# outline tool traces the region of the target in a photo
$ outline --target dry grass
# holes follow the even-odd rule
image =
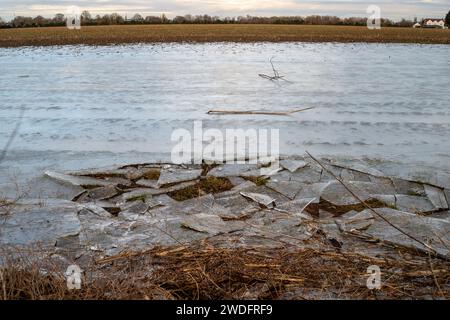
[[[35,260],[40,262],[26,263],[22,259],[19,264],[10,263],[1,271],[0,282],[1,298],[9,300],[14,299],[245,299],[302,299],[306,298],[379,299],[404,299],[430,297],[439,298],[450,298],[450,280],[449,263],[441,260],[430,260],[426,257],[416,257],[412,259],[380,259],[336,251],[319,251],[312,249],[289,250],[280,248],[279,250],[247,249],[222,249],[203,245],[196,247],[157,248],[143,253],[126,253],[99,261],[85,270],[82,289],[69,291],[62,273],[43,259]],[[383,288],[379,291],[372,291],[366,288],[367,270],[369,265],[377,265],[381,268]]]
[[[267,177],[249,176],[244,177],[244,179],[248,180],[246,181],[250,181],[254,183],[258,186],[263,186],[267,184],[269,180],[268,179]]]
[[[367,208],[364,204],[360,203],[347,205],[343,205],[337,206],[323,199],[322,198],[319,204],[312,204],[308,206],[305,211],[309,213],[317,216],[319,213],[319,209],[333,214],[334,216],[338,217],[351,211],[361,212],[367,209]],[[391,208],[390,206],[383,202],[376,199],[370,199],[366,201],[366,204],[372,208]]]
[[[154,169],[156,170],[150,170],[144,174],[143,178],[150,180],[158,180],[160,176],[160,170]]]
[[[202,166],[202,176],[207,176],[210,171],[215,168],[219,166],[219,164],[215,163],[203,163]]]
[[[214,194],[222,192],[231,190],[234,186],[229,180],[225,178],[211,177],[205,177],[196,184],[192,186],[179,190],[167,194],[173,199],[178,201],[182,201],[191,199],[207,194]]]
[[[434,29],[390,28],[383,28],[379,30],[370,30],[365,27],[337,26],[278,25],[151,25],[135,26],[94,26],[84,27],[80,30],[69,30],[65,27],[14,29],[0,29],[0,47],[37,46],[73,44],[103,45],[112,44],[135,43],[172,42],[217,42],[221,41],[240,42],[254,42],[263,41],[274,42],[295,41],[318,42],[371,42],[394,43],[419,43],[450,44],[450,30]]]

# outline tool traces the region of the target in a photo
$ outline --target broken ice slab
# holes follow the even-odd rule
[[[146,197],[145,201],[149,206],[151,209],[154,208],[161,206],[169,206],[173,205],[177,203],[177,201],[173,199],[166,194],[160,194],[162,195],[158,195],[150,197]]]
[[[65,174],[79,176],[84,176],[100,178],[107,177],[117,177],[126,178],[127,176],[134,168],[121,169],[116,167],[107,167],[105,168],[99,168],[82,170],[65,172]]]
[[[299,244],[299,243],[312,237],[315,228],[315,224],[312,224],[308,221],[295,218],[295,219],[285,213],[273,210],[261,210],[250,217],[250,219],[246,220],[246,227],[242,232],[244,236],[256,236],[274,240]]]
[[[404,195],[396,195],[396,206],[399,210],[417,214],[420,213],[429,213],[435,211],[435,207],[428,198],[424,197]]]
[[[273,176],[271,180],[276,180],[280,181],[285,180],[292,180],[303,183],[307,184],[318,183],[321,178],[321,170],[316,167],[307,166],[297,170],[293,174],[287,171],[283,171]]]
[[[229,207],[225,207],[221,205],[220,201],[216,200],[213,195],[207,193],[207,195],[192,199],[186,200],[181,202],[177,202],[166,209],[169,210],[173,213],[183,216],[187,214],[195,214],[199,213],[208,214],[219,216],[224,218],[228,218],[231,220],[235,218],[235,214],[239,212],[244,208],[239,206],[237,211],[231,211]]]
[[[286,159],[280,161],[280,165],[285,169],[291,172],[292,173],[296,171],[301,168],[305,167],[307,164],[305,161],[301,160],[296,160]]]
[[[151,176],[155,178],[155,180],[157,180],[159,175],[160,170],[161,169],[157,166],[153,167],[148,167],[132,168],[128,168],[129,172],[127,173],[126,178],[134,181],[140,179],[144,177]]]
[[[336,177],[337,178],[341,177],[342,168],[335,166],[327,164],[323,164],[323,165],[325,169],[321,168],[316,169],[321,171],[320,182],[337,181]]]
[[[314,199],[313,203],[319,203],[323,192],[328,186],[331,182],[326,182],[324,183],[316,183],[308,185],[304,185],[296,196],[295,200],[308,199]]]
[[[95,178],[90,177],[78,176],[74,176],[60,173],[52,171],[45,171],[45,175],[61,182],[89,189],[89,188],[102,187],[108,186],[115,185],[115,183],[111,181],[107,181]]]
[[[380,202],[385,204],[388,207],[395,208],[396,206],[396,199],[395,195],[380,195],[374,194],[370,196],[372,199],[380,201]]]
[[[337,223],[333,221],[328,221],[328,222],[320,224],[319,228],[323,233],[328,241],[334,246],[337,247],[341,247],[344,243],[341,231]]]
[[[345,232],[349,232],[357,230],[363,230],[369,228],[373,224],[375,220],[373,215],[371,211],[366,210],[361,212],[351,211],[339,217],[336,221],[341,231]]]
[[[213,235],[221,234],[239,230],[245,226],[243,223],[235,221],[230,221],[224,222],[219,216],[210,214],[198,213],[200,214],[189,215],[184,218],[181,223],[183,227],[199,232],[206,233]]]
[[[370,182],[370,180],[369,175],[358,171],[356,171],[349,169],[342,169],[340,176],[341,179],[345,181],[361,181]]]
[[[421,183],[405,180],[397,178],[391,178],[392,182],[393,182],[396,193],[399,194],[417,196],[426,196],[425,190],[424,189],[424,185]]]
[[[153,197],[146,197],[145,201],[144,201],[148,206],[148,210],[150,210],[157,207],[165,205],[163,203],[163,201],[159,200],[152,196]]]
[[[291,214],[296,217],[301,218],[308,220],[312,220],[313,219],[311,215],[304,211],[307,207],[315,202],[315,198],[311,198],[309,199],[298,199],[286,202],[279,205],[277,205],[277,210]]]
[[[119,197],[123,201],[128,201],[135,200],[140,198],[144,199],[149,196],[153,196],[165,194],[176,191],[195,185],[199,181],[192,181],[186,182],[181,183],[165,188],[158,189],[146,188],[142,188],[132,189],[128,192],[126,192]]]
[[[236,187],[237,186],[242,184],[246,182],[246,181],[248,181],[243,178],[238,176],[230,176],[232,177],[228,177],[228,179],[231,183],[232,185]]]
[[[80,204],[82,205],[89,204],[97,206],[102,208],[114,216],[118,214],[121,210],[120,207],[108,201],[102,200],[96,200],[94,201]]]
[[[229,195],[217,194],[215,200],[214,204],[218,205],[226,209],[222,212],[218,213],[221,217],[229,219],[239,219],[260,210],[260,206],[256,203],[252,201],[245,198],[238,193],[238,194]]]
[[[52,201],[48,199],[47,204],[43,204],[37,199],[33,205],[30,201],[25,205],[18,205],[11,208],[9,214],[2,217],[2,222],[0,226],[0,242],[1,246],[11,245],[11,246],[39,244],[45,246],[54,246],[59,239],[78,235],[81,230],[81,225],[78,216],[78,205],[74,203],[57,201]]]
[[[427,217],[433,218],[446,220],[450,222],[450,210],[446,210],[448,211],[441,211],[434,213],[431,214]]]
[[[331,164],[340,167],[344,169],[350,169],[356,171],[374,176],[383,177],[387,175],[376,169],[361,161],[353,161],[351,160],[347,161],[337,160],[333,160],[329,163]]]
[[[86,190],[83,187],[66,183],[61,183],[58,181],[47,176],[38,176],[26,181],[26,187],[24,184],[20,189],[20,193],[28,198],[33,199],[39,198],[44,199],[56,198],[70,200]],[[0,193],[3,198],[15,198],[18,196],[17,181],[9,183],[0,184]]]
[[[239,193],[244,197],[249,199],[255,202],[264,207],[269,208],[274,208],[276,199],[264,194],[254,193],[244,192]]]
[[[450,208],[450,189],[444,189],[444,194],[446,198],[447,203],[449,206]]]
[[[439,188],[424,184],[424,189],[428,199],[429,199],[435,208],[435,210],[441,210],[448,209],[449,207],[443,190]]]
[[[176,201],[169,198],[158,196],[153,198],[153,199],[162,203],[163,205],[155,208],[148,213],[153,216],[157,217],[178,216],[183,216],[189,214],[203,213],[214,214],[218,213],[219,211],[214,202],[214,197],[210,194],[199,197],[181,201]],[[147,198],[146,200],[147,204],[148,202]]]
[[[422,242],[430,246],[442,257],[449,257],[450,243],[450,221],[426,217],[387,208],[380,208],[375,211],[382,216],[402,231],[402,232],[392,226],[384,220],[376,215],[373,215],[375,221],[364,233],[364,234],[382,241],[396,245],[419,250],[425,252],[429,252],[428,248],[405,234],[406,233],[412,236]],[[368,212],[362,212],[363,215]]]
[[[256,185],[258,186],[254,186],[243,189],[241,192],[250,193],[260,194],[265,195],[275,200],[276,205],[278,205],[285,202],[290,201],[290,199],[278,192],[264,185],[259,185],[261,186]]]
[[[80,204],[80,208],[84,208],[90,211],[100,217],[107,218],[112,218],[112,214],[104,209],[104,208],[94,203],[82,203],[84,204]]]
[[[437,187],[442,188],[450,189],[450,173],[441,171],[436,172],[435,170],[423,170],[417,169],[416,171],[412,171],[407,174],[406,177],[409,180],[420,182],[425,184],[429,184]]]
[[[357,181],[353,181],[346,183],[346,187],[337,181],[332,181],[322,190],[321,198],[327,201],[336,206],[351,205],[360,203],[361,202],[346,189],[348,188],[363,201],[366,201],[370,199],[375,198],[374,195],[392,195],[395,193],[392,186],[378,183]]]
[[[254,182],[250,181],[244,181],[244,182],[232,188],[231,190],[223,192],[229,192],[230,194],[239,192],[240,191],[255,187],[256,187],[256,184]]]
[[[138,186],[147,187],[156,189],[160,188],[160,186],[157,180],[139,179],[136,183]]]
[[[405,164],[393,163],[383,163],[383,171],[387,173],[393,180],[398,179],[402,179],[407,181],[414,182],[422,184],[427,184],[435,186],[441,188],[450,189],[450,171],[443,171],[436,168],[427,167],[420,165],[411,164],[409,165]]]
[[[171,168],[173,167],[165,169],[165,168],[161,170],[160,176],[158,181],[158,185],[161,186],[195,180],[199,178],[202,173],[202,169],[195,169]]]
[[[85,191],[82,195],[78,195],[74,200],[74,201],[83,202],[89,202],[109,199],[119,194],[120,193],[118,189],[117,189],[115,185],[108,185],[110,186],[100,187],[96,188]]]
[[[292,200],[293,200],[304,185],[304,184],[297,181],[275,181],[271,180],[265,185],[268,187],[274,190]]]
[[[210,176],[227,178],[228,177],[237,177],[254,170],[259,168],[258,167],[258,166],[254,164],[225,164],[216,167],[210,170],[207,175]]]
[[[132,201],[139,199],[144,201],[146,197],[149,196],[155,195],[156,191],[156,189],[146,188],[138,188],[137,189],[133,189],[133,190],[122,194],[120,197],[121,198],[123,202]]]
[[[132,181],[124,178],[116,177],[105,177],[103,180],[110,182],[119,187],[122,188],[130,187],[133,183]]]
[[[148,211],[149,207],[149,205],[142,201],[133,201],[125,204],[120,207],[122,212],[126,212],[125,211],[137,214],[144,214]]]

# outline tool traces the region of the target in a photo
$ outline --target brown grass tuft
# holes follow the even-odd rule
[[[150,180],[158,180],[160,176],[160,170],[156,170],[150,170],[146,172],[143,176],[143,178]]]
[[[265,177],[251,176],[247,176],[243,178],[254,183],[258,186],[262,186],[266,185],[269,180],[269,179]]]
[[[224,178],[212,177],[206,177],[196,184],[180,190],[169,193],[167,194],[173,199],[178,201],[182,201],[191,199],[207,194],[214,194],[230,190],[234,187],[232,183],[228,179]]]
[[[204,245],[189,247],[156,248],[142,253],[126,253],[100,260],[85,270],[82,290],[68,291],[63,274],[45,264],[45,260],[39,259],[30,265],[22,263],[8,264],[2,271],[0,282],[1,298],[9,300],[14,299],[241,299],[245,298],[258,299],[323,299],[327,298],[348,299],[405,299],[427,297],[450,298],[450,265],[448,261],[434,260],[432,269],[427,257],[392,259],[369,258],[355,253],[344,253],[332,250],[299,249],[293,250],[282,248],[276,250],[252,249],[223,249]],[[382,271],[382,290],[372,291],[366,287],[367,266],[378,265]]]
[[[368,208],[364,204],[360,203],[347,205],[343,205],[337,206],[323,199],[322,199],[318,205],[313,204],[308,207],[306,211],[311,214],[315,215],[319,215],[319,209],[326,211],[332,214],[337,217],[352,211],[360,212],[365,210]],[[387,204],[383,202],[376,199],[370,199],[366,201],[366,204],[372,208],[391,208]]]

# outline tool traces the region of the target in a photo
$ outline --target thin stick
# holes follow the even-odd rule
[[[438,282],[435,271],[434,271],[431,259],[431,255],[429,253],[428,255],[428,260],[430,268],[433,278],[435,284],[438,290],[440,295],[443,297],[445,297],[445,296]]]
[[[356,199],[368,209],[398,231],[405,235],[411,239],[417,242],[426,248],[428,248],[434,255],[445,259],[449,258],[444,257],[436,252],[432,247],[396,226],[382,215],[376,211],[371,207],[363,200],[358,196],[349,188],[347,186],[343,181],[332,172],[325,167],[321,162],[314,157],[307,151],[306,152],[309,157],[317,163],[324,170],[331,175]]]
[[[25,112],[25,108],[21,108],[18,121],[5,146],[0,154],[0,163],[3,162],[4,158],[5,158],[8,151],[19,130],[22,123],[23,117]]]
[[[250,110],[246,111],[234,110],[211,110],[207,112],[207,114],[226,115],[288,115],[313,109],[315,108],[313,107],[308,107],[310,108],[296,109],[290,110],[282,112],[274,112],[258,110]]]
[[[285,79],[284,80],[284,76],[280,76],[278,71],[275,68],[273,62],[274,57],[271,57],[269,61],[271,65],[274,75],[275,76],[271,76],[263,74],[259,74],[260,77],[267,79],[271,81],[275,81],[282,80],[286,82],[290,83],[292,82]]]
[[[275,68],[272,60],[273,60],[274,57],[271,57],[270,61],[275,77],[279,78],[280,77],[278,72]]]
[[[5,300],[6,302],[7,298],[6,283],[6,281],[3,274],[3,270],[0,270],[0,280],[2,284],[3,294],[3,300]]]

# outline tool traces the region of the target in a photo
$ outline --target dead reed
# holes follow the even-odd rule
[[[167,248],[155,248],[145,252],[124,252],[119,255],[98,260],[84,270],[82,290],[67,290],[63,270],[59,270],[50,259],[21,259],[14,262],[10,259],[2,259],[4,265],[0,274],[0,297],[7,300],[14,299],[323,299],[327,298],[344,299],[401,299],[450,298],[450,267],[449,262],[424,256],[411,256],[404,252],[398,252],[403,259],[367,257],[356,253],[342,252],[336,249],[318,250],[309,248],[297,249],[229,249],[214,247],[204,243],[190,247],[182,246]],[[382,271],[382,289],[373,291],[366,288],[367,268],[371,265],[378,265]]]

